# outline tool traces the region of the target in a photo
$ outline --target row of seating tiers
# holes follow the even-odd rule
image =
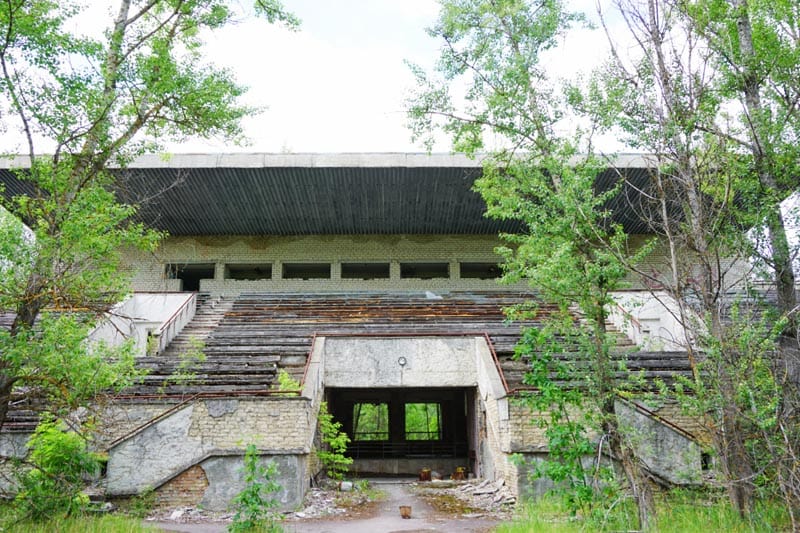
[[[503,309],[532,299],[531,293],[495,291],[491,292],[393,293],[243,294],[228,302],[206,301],[198,310],[198,315],[208,316],[211,305],[224,310],[205,341],[202,361],[183,358],[180,350],[167,350],[163,355],[140,358],[137,367],[147,373],[138,384],[124,391],[120,398],[132,401],[151,399],[176,401],[198,393],[228,394],[267,391],[274,388],[279,367],[285,369],[296,379],[301,379],[314,335],[363,335],[488,334],[510,390],[526,388],[524,378],[534,353],[515,360],[514,351],[524,328],[538,327],[555,309],[540,305],[535,316],[523,321],[508,322]],[[676,374],[691,375],[686,353],[632,352],[629,340],[621,334],[617,358],[625,363],[616,374],[621,379],[629,378],[631,372],[638,372],[646,383],[657,378],[669,382]],[[566,352],[559,358],[577,362],[578,367],[586,365],[577,352]]]
[[[496,353],[510,390],[523,389],[530,356],[516,360],[513,356],[523,328],[541,326],[543,320],[555,310],[549,306],[539,306],[535,317],[524,321],[508,322],[504,308],[520,304],[533,298],[530,293],[499,292],[447,292],[437,295],[426,293],[329,293],[307,294],[244,294],[237,297],[207,339],[203,350],[206,360],[188,367],[175,359],[161,361],[159,357],[142,362],[140,366],[149,371],[142,384],[127,392],[137,395],[183,395],[201,392],[239,392],[251,390],[267,390],[273,387],[278,368],[283,368],[297,379],[301,378],[314,335],[384,335],[487,334]],[[645,352],[625,353],[630,346],[628,339],[620,335],[619,359],[627,361],[618,373],[618,378],[627,378],[631,372],[639,372],[645,380],[661,379],[670,382],[676,373],[688,375],[690,369],[684,353]],[[176,373],[186,372],[190,379],[176,380],[172,375]],[[576,359],[576,353],[567,352],[561,357],[566,360]]]

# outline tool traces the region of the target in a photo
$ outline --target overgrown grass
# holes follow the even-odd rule
[[[42,522],[3,520],[0,527],[3,532],[24,533],[50,533],[54,532],[63,533],[153,533],[160,530],[144,525],[139,519],[121,515],[110,514],[97,516],[90,515],[62,518],[64,517],[55,518]]]
[[[759,504],[750,520],[743,520],[733,511],[724,495],[697,491],[674,491],[659,500],[657,522],[653,530],[662,533],[698,533],[722,531],[729,533],[753,533],[790,531],[789,519],[784,509],[779,506],[763,503]],[[529,503],[522,508],[520,518],[508,524],[501,524],[494,533],[527,533],[533,531],[545,533],[558,533],[596,531],[618,531],[635,530],[637,526],[636,511],[631,501],[618,502],[608,513],[597,513],[592,516],[570,516],[565,506],[557,499],[548,497]]]

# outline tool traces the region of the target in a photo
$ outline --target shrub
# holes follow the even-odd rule
[[[232,523],[228,527],[229,533],[241,533],[253,531],[258,531],[270,533],[277,533],[283,531],[278,522],[279,517],[275,510],[279,502],[271,495],[280,491],[281,487],[275,480],[278,474],[277,466],[271,460],[265,465],[259,464],[259,456],[255,444],[249,444],[246,449],[244,459],[244,466],[245,488],[233,499],[233,508],[235,512]]]
[[[329,478],[336,480],[342,480],[349,466],[353,462],[352,458],[347,457],[344,455],[350,440],[346,433],[341,430],[342,424],[334,421],[333,416],[329,413],[326,402],[322,402],[320,408],[318,419],[321,440],[328,449],[318,449],[317,456],[326,472]]]
[[[88,497],[82,493],[86,478],[99,472],[100,462],[96,455],[88,451],[86,442],[82,436],[76,433],[64,431],[55,422],[44,422],[39,425],[28,443],[30,451],[29,462],[29,469],[19,474],[20,489],[15,499],[16,508],[22,515],[34,520],[41,520],[51,518],[56,515],[70,515],[85,509],[89,503]]]

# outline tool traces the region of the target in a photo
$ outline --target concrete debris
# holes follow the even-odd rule
[[[225,523],[230,521],[233,515],[231,512],[215,512],[193,507],[181,507],[170,510],[159,510],[146,518],[146,522],[158,521],[161,522],[171,522],[188,524],[205,523]]]
[[[490,516],[499,520],[508,520],[512,518],[516,499],[502,478],[497,481],[475,479],[466,481],[456,481],[448,486],[443,486],[432,483],[421,483],[415,484],[415,490],[421,497],[439,498],[443,495],[447,494],[460,501],[465,511],[461,516],[465,518],[473,518]]]

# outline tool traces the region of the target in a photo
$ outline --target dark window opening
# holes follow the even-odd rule
[[[200,281],[203,279],[214,279],[215,265],[212,263],[198,263],[194,264],[166,264],[166,275],[167,279],[179,279],[182,281],[181,286],[181,290],[186,291],[199,291],[200,287]]]
[[[701,455],[701,471],[707,471],[711,470],[712,464],[712,458],[711,454],[703,452]]]
[[[355,403],[353,406],[353,426],[352,437],[354,441],[387,441],[389,438],[389,408],[388,403]]]
[[[438,403],[405,403],[405,440],[431,441],[436,441],[441,440],[441,405]]]
[[[390,263],[342,263],[341,268],[341,275],[342,279],[362,279],[366,280],[373,279],[390,279]]]
[[[449,278],[449,263],[400,263],[401,278],[426,279],[443,278]]]
[[[331,265],[328,263],[285,263],[283,266],[283,279],[301,279],[305,280],[312,279],[331,279]]]
[[[499,265],[495,263],[484,263],[462,262],[460,265],[460,277],[463,279],[496,279],[500,277],[502,273]]]
[[[381,458],[462,457],[467,461],[468,451],[467,437],[468,417],[468,390],[460,388],[408,388],[362,389],[331,388],[327,391],[330,410],[336,421],[340,422],[352,441],[347,447],[347,454],[354,458]]]
[[[240,280],[253,280],[272,279],[272,264],[228,264],[225,268],[225,279]]]

